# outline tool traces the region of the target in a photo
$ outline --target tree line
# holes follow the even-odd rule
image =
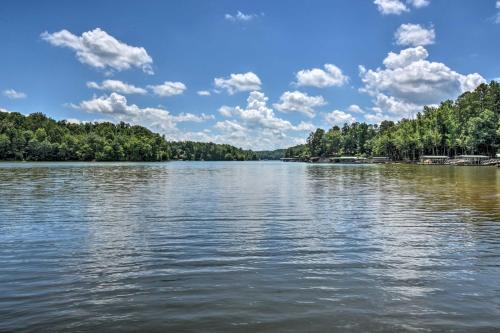
[[[473,91],[464,93],[454,101],[448,100],[435,107],[427,106],[412,119],[403,119],[396,123],[392,121],[384,121],[379,125],[359,123],[346,124],[342,127],[334,126],[327,131],[320,128],[310,134],[306,144],[288,148],[285,153],[285,157],[299,157],[305,159],[315,156],[350,155],[363,156],[386,156],[394,160],[415,160],[424,155],[446,155],[451,157],[462,154],[479,154],[491,156],[495,156],[500,146],[500,86],[498,82],[493,81],[489,84],[482,84]]]
[[[56,121],[40,113],[36,113],[26,116],[19,113],[0,112],[0,160],[59,161],[164,161],[175,159],[186,160],[254,160],[258,158],[255,152],[234,147],[230,145],[187,141],[179,142],[167,141],[164,136],[152,132],[141,126],[133,126],[122,122],[118,124],[107,122],[77,124],[64,121]]]

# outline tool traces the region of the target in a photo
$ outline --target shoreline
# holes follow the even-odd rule
[[[495,161],[484,164],[460,163],[456,163],[452,160],[447,163],[425,163],[414,161],[397,161],[375,162],[370,161],[356,162],[340,162],[318,161],[281,161],[283,163],[297,163],[325,165],[405,165],[432,166],[457,166],[496,167],[500,167],[500,159],[495,159]],[[0,165],[9,163],[16,164],[32,164],[55,163],[69,163],[105,164],[120,163],[126,164],[129,163],[150,163],[155,164],[177,162],[281,162],[278,160],[274,160],[266,159],[264,160],[245,160],[241,161],[235,160],[175,160],[153,161],[94,161],[66,160],[62,161],[54,160],[38,161],[22,160],[0,160]]]
[[[472,163],[464,162],[461,160],[451,160],[445,163],[429,163],[414,161],[395,161],[375,162],[371,161],[355,162],[341,162],[319,161],[282,161],[285,163],[298,163],[321,164],[335,164],[352,165],[375,164],[402,164],[409,165],[432,166],[475,166],[488,167],[486,166],[495,167],[500,167],[500,159],[492,159],[484,163]]]

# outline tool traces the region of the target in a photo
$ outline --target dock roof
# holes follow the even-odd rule
[[[435,155],[422,155],[424,156],[420,156],[420,158],[427,159],[447,159],[450,157],[446,156],[442,155],[443,156]]]

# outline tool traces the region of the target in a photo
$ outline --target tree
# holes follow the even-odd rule
[[[11,143],[9,137],[5,134],[0,134],[0,159],[7,159],[10,154],[10,147]]]
[[[323,148],[324,141],[323,139],[325,132],[323,129],[319,128],[314,132],[312,132],[309,136],[307,140],[307,144],[309,148],[310,153],[314,156],[322,156],[324,152],[324,146]]]

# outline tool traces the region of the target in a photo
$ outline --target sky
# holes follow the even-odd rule
[[[435,105],[475,88],[478,84],[500,78],[500,0],[348,0],[244,1],[231,0],[135,1],[43,1],[3,0],[0,6],[0,110],[26,113],[41,112],[55,119],[76,122],[97,121],[126,122],[144,126],[173,140],[189,140],[222,143],[258,150],[284,148],[304,142],[310,131],[356,121],[372,123],[412,117],[426,105]]]

